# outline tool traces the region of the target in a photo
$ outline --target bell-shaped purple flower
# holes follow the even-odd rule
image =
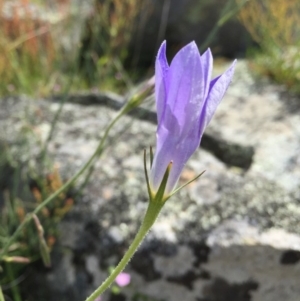
[[[180,50],[176,55],[169,66],[166,57],[166,43],[163,42],[158,52],[155,67],[155,92],[158,123],[156,149],[149,178],[151,191],[154,193],[158,191],[168,166],[172,162],[167,181],[164,195],[170,195],[175,187],[186,162],[199,146],[204,130],[212,118],[230,83],[233,76],[235,61],[230,68],[221,75],[212,80],[211,79],[213,60],[211,52],[209,49],[200,56],[197,45],[192,42]]]

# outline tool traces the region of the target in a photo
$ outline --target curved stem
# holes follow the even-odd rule
[[[132,257],[137,250],[143,240],[152,226],[156,219],[164,203],[155,201],[150,201],[143,221],[138,232],[129,248],[119,263],[109,276],[85,301],[93,301],[102,294],[105,290],[109,288],[109,287],[120,273],[121,273]]]
[[[5,301],[4,297],[1,286],[0,287],[0,301]]]
[[[38,214],[44,207],[59,195],[69,187],[74,184],[77,180],[92,164],[95,158],[102,154],[104,148],[104,144],[109,133],[111,129],[115,124],[126,112],[126,106],[120,110],[117,116],[111,121],[109,125],[106,129],[102,138],[97,148],[94,153],[90,158],[79,171],[62,186],[45,200],[38,206],[35,209],[32,213],[27,214],[25,218],[22,223],[21,223],[13,234],[8,240],[0,252],[0,261],[8,250],[10,246],[16,239],[20,233],[28,223],[32,220],[33,216]]]

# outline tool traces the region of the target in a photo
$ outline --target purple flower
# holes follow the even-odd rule
[[[126,286],[130,283],[131,279],[131,278],[130,274],[123,272],[122,272],[116,277],[115,281],[118,285],[118,286],[122,287]]]
[[[180,50],[176,55],[169,66],[166,57],[166,42],[163,42],[158,52],[155,67],[155,91],[157,114],[158,121],[156,151],[154,157],[149,179],[152,193],[157,193],[167,168],[172,161],[172,165],[169,174],[164,195],[167,196],[171,194],[175,187],[186,162],[199,146],[203,133],[213,116],[229,85],[234,72],[235,61],[229,69],[211,81],[211,76],[213,60],[210,48],[200,56],[196,43],[192,42]]]

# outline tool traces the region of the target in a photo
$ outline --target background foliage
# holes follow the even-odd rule
[[[289,0],[285,1],[275,0],[249,0],[239,13],[239,18],[245,26],[253,38],[260,46],[260,50],[256,50],[251,53],[253,59],[251,62],[254,70],[259,74],[269,77],[279,83],[283,84],[288,88],[298,93],[300,92],[300,32],[299,28],[300,16],[300,2],[296,0]],[[236,1],[241,3],[241,0]]]

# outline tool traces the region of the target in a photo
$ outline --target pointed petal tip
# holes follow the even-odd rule
[[[225,73],[231,74],[231,76],[233,76],[233,72],[234,73],[237,62],[237,59],[235,59],[228,68],[223,74],[227,74]]]
[[[158,62],[163,66],[168,66],[168,64],[166,56],[166,41],[163,41],[158,51],[156,59],[156,62]]]
[[[234,59],[234,60],[229,68],[234,68],[235,67],[237,63],[237,59]]]
[[[229,86],[230,83],[234,74],[235,68],[237,62],[236,58],[226,70],[224,73],[219,76],[218,81],[222,82],[224,82],[222,81],[227,82],[227,86]]]
[[[182,59],[190,56],[195,59],[200,60],[200,55],[198,47],[195,41],[193,41],[191,42],[180,49],[175,56],[172,61],[172,63],[175,58],[179,58],[180,57]]]
[[[179,52],[185,51],[189,50],[188,51],[196,52],[199,53],[199,50],[197,45],[195,41],[193,41],[191,42],[180,49]]]
[[[198,53],[198,50],[199,52],[198,47],[195,41],[193,39],[193,41],[186,45],[186,47],[189,47],[194,50],[197,50]]]
[[[213,80],[218,80],[222,78],[224,79],[224,77],[228,76],[232,77],[235,70],[235,67],[237,63],[237,59],[235,59],[227,69],[220,75]]]
[[[166,40],[164,40],[161,44],[158,50],[158,57],[163,51],[165,54],[166,50]]]
[[[208,63],[211,64],[211,68],[212,68],[213,60],[213,56],[210,48],[206,48],[208,49],[201,55],[202,62],[203,60],[207,60]]]
[[[204,53],[207,53],[211,55],[212,57],[212,53],[210,47],[208,47]]]

